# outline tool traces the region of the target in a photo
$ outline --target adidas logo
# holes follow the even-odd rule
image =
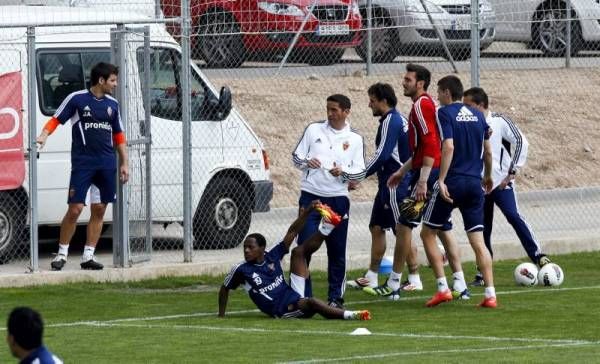
[[[319,138],[317,139],[316,139],[315,143],[322,143],[321,139]]]
[[[456,121],[461,122],[475,122],[479,120],[478,117],[473,114],[467,107],[463,106],[460,110],[456,118]]]
[[[253,278],[259,277],[257,273],[255,272],[254,272],[251,277],[251,278],[255,279]]]

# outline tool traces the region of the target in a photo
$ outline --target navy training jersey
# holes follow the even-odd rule
[[[483,146],[484,140],[489,138],[488,131],[489,127],[482,113],[461,103],[457,102],[439,108],[437,114],[442,142],[447,139],[453,139],[454,145],[454,151],[452,161],[448,172],[448,176],[460,175],[481,178],[483,167]]]
[[[62,125],[71,119],[72,129],[71,161],[73,169],[116,169],[116,157],[113,145],[113,134],[123,131],[119,111],[119,105],[116,99],[107,94],[101,99],[96,98],[89,90],[81,90],[69,94],[57,110],[54,116]]]
[[[411,154],[408,139],[408,120],[403,116],[394,108],[381,117],[379,121],[380,124],[378,128],[375,141],[377,148],[375,154],[368,163],[366,167],[367,168],[366,177],[376,172],[378,177],[379,185],[386,184],[389,176],[395,172],[410,158]]]
[[[63,364],[63,361],[51,352],[44,346],[40,346],[32,351],[29,355],[20,361],[19,364]]]
[[[267,252],[263,262],[259,264],[251,263],[245,261],[235,265],[225,278],[223,285],[229,289],[234,289],[242,285],[260,311],[274,317],[281,300],[287,292],[295,292],[285,281],[280,261],[288,251],[284,243],[280,242]]]

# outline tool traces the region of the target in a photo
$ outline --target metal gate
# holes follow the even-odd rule
[[[151,260],[152,247],[151,148],[150,80],[150,27],[134,28],[119,26],[111,31],[111,59],[120,69],[117,97],[119,101],[122,124],[126,134],[130,176],[127,185],[120,184],[117,193],[117,202],[113,211],[113,259],[115,266],[125,267],[139,262]]]

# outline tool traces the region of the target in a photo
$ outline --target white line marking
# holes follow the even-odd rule
[[[160,316],[138,317],[123,318],[103,321],[92,320],[47,324],[46,327],[69,327],[87,325],[98,325],[101,323],[115,323],[124,322],[147,321],[154,321],[184,318],[216,316],[217,312],[200,312],[196,313],[179,314]],[[571,287],[563,288],[551,288],[546,290],[540,289],[497,292],[498,296],[515,294],[538,293],[553,293],[579,290],[600,289],[600,285],[594,286]],[[347,303],[346,306],[351,306],[361,304],[383,302],[392,302],[386,299],[373,299],[371,300],[355,301]],[[256,309],[247,309],[249,310],[228,311],[226,315],[233,315],[249,313],[256,313],[260,311]],[[418,300],[430,298],[427,296],[413,296],[409,297],[402,297],[400,301]],[[483,294],[472,294],[472,296],[483,296]],[[1,327],[0,331],[6,331],[6,327]],[[577,342],[572,340],[567,342]]]
[[[200,325],[136,324],[91,321],[89,322],[82,322],[79,326],[108,327],[121,327],[158,329],[215,331],[238,332],[248,332],[270,334],[292,334],[315,335],[328,335],[347,336],[350,334],[346,331],[318,330],[271,329],[242,327],[213,326],[207,325]],[[373,332],[371,336],[411,338],[421,339],[468,340],[478,340],[494,342],[539,342],[545,344],[592,344],[596,342],[585,340],[562,339],[522,338],[483,336],[453,335],[420,334],[408,333],[381,333]]]
[[[500,351],[536,349],[541,349],[545,348],[558,347],[581,346],[586,345],[595,345],[600,344],[597,342],[591,342],[587,343],[571,343],[559,344],[537,345],[515,346],[480,348],[465,348],[442,350],[419,351],[407,352],[400,352],[381,354],[365,355],[323,359],[313,359],[298,361],[280,362],[280,364],[302,364],[315,363],[338,362],[347,362],[355,360],[376,359],[405,356],[416,356],[437,354],[466,353]]]

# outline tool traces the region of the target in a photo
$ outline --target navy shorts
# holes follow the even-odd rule
[[[432,196],[423,216],[423,221],[426,225],[435,229],[443,229],[444,224],[448,221],[454,208],[459,208],[464,222],[465,231],[469,232],[482,231],[484,226],[483,219],[484,191],[483,191],[480,178],[463,176],[454,176],[446,179],[446,185],[451,198],[453,199],[453,204],[443,200],[439,193],[439,188],[436,182],[434,187]]]
[[[292,289],[290,287],[278,300],[277,306],[272,314],[273,317],[280,318],[309,318],[313,316],[316,312],[300,309],[298,302],[302,299],[300,295]]]
[[[114,202],[116,198],[116,169],[73,169],[71,172],[68,195],[68,203],[79,203],[86,204],[86,196],[92,184],[96,186],[100,195],[99,201],[104,204],[106,204]],[[92,202],[98,202],[93,197]]]
[[[398,223],[400,218],[399,205],[408,194],[408,188],[410,180],[406,175],[399,185],[394,188],[390,188],[384,184],[380,185],[374,200],[370,218],[369,227],[378,226],[382,228],[383,230],[391,228],[394,233],[396,224]]]
[[[410,196],[414,198],[416,191],[414,188],[416,185],[420,175],[420,169],[416,170],[412,170],[407,173],[405,179],[409,179],[409,188],[408,186]],[[435,183],[438,179],[439,173],[439,168],[432,168],[427,182],[428,191],[432,191]],[[415,220],[408,220],[401,217],[399,221],[401,224],[411,228],[417,227],[421,221],[421,219]],[[451,224],[447,230],[451,229]],[[446,221],[449,223],[449,220]],[[427,206],[424,207],[427,208]]]

